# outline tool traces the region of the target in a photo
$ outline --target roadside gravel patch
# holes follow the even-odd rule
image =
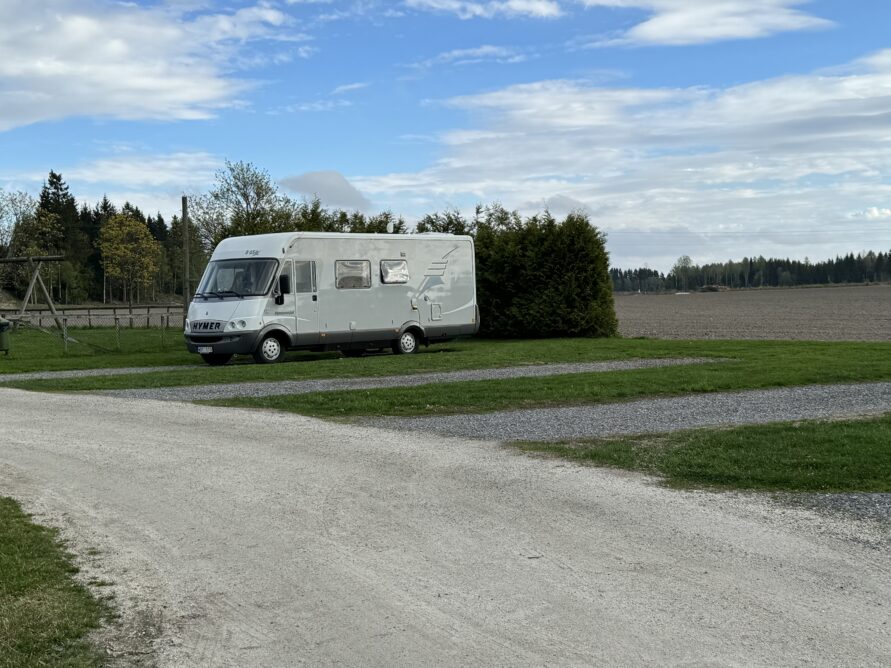
[[[674,358],[670,359],[638,359],[589,363],[547,364],[471,370],[357,378],[346,378],[300,381],[256,382],[148,389],[112,390],[101,392],[106,395],[127,398],[162,400],[169,401],[190,401],[224,399],[240,397],[259,397],[349,390],[415,386],[466,381],[493,380],[527,377],[534,377],[627,370],[722,362],[728,361],[720,358]]]
[[[392,429],[413,430],[488,440],[509,441],[551,441],[648,433],[662,433],[701,427],[711,427],[880,414],[891,411],[891,382],[835,385],[819,385],[722,393],[713,393],[656,399],[651,398],[620,403],[506,411],[478,414],[401,418],[380,418],[369,420],[367,424]]]
[[[113,376],[144,373],[173,371],[198,368],[203,365],[179,365],[175,366],[141,367],[111,368],[33,372],[6,374],[0,374],[0,383],[34,380],[41,380],[64,379],[84,377]]]
[[[855,492],[853,493],[830,493],[826,494],[810,493],[785,493],[776,495],[776,499],[781,502],[819,512],[827,512],[840,515],[845,518],[851,518],[873,522],[884,528],[881,541],[872,541],[886,547],[891,546],[891,493],[877,493]]]

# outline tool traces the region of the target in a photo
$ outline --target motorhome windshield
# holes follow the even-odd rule
[[[252,258],[213,261],[208,265],[196,294],[201,297],[213,298],[257,296],[266,294],[268,290],[278,264],[274,259]]]

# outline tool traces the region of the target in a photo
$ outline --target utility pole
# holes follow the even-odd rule
[[[190,280],[189,239],[190,235],[189,230],[188,207],[188,202],[187,198],[184,194],[182,197],[182,220],[183,242],[184,274],[183,272],[183,316],[184,322],[187,317],[190,298]]]

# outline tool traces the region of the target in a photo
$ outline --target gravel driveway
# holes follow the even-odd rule
[[[758,496],[671,491],[641,476],[519,456],[493,442],[329,423],[296,415],[86,395],[47,395],[0,388],[3,422],[0,449],[0,491],[20,499],[44,521],[63,525],[76,553],[99,547],[84,571],[111,580],[124,614],[124,633],[108,638],[122,665],[132,665],[150,648],[162,666],[421,665],[889,665],[891,660],[889,555],[871,524],[839,521],[807,509],[778,506]]]
[[[368,424],[390,429],[410,430],[501,441],[555,441],[579,438],[674,431],[693,428],[881,414],[891,411],[891,382],[838,385],[821,385],[721,393],[709,393],[667,398],[650,398],[626,402],[568,407],[516,410],[479,414],[401,418],[380,418],[368,420]]]

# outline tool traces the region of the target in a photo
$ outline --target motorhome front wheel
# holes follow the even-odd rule
[[[284,349],[280,341],[274,336],[271,335],[264,337],[254,354],[254,358],[257,363],[275,363],[281,360],[284,354]]]

